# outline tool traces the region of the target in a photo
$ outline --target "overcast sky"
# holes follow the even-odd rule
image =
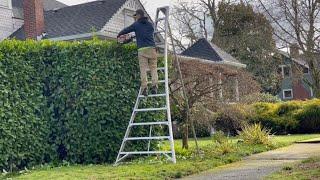
[[[148,12],[152,17],[155,16],[155,12],[157,8],[157,7],[166,6],[172,6],[174,1],[177,1],[175,0],[143,0],[140,2],[143,2],[145,6],[145,7]],[[71,5],[83,3],[93,1],[95,0],[57,0],[64,3],[68,5]]]

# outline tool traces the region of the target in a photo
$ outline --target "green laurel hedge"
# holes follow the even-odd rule
[[[139,86],[139,74],[136,47],[132,45],[121,46],[114,42],[93,41],[77,42],[59,42],[41,41],[43,42],[6,40],[0,43],[0,169],[13,170],[40,163],[65,160],[74,163],[95,163],[112,162],[115,158],[129,120]]]

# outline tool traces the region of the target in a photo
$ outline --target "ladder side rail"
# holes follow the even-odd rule
[[[170,98],[169,81],[168,62],[168,47],[169,49],[168,40],[169,21],[169,7],[166,7],[165,16],[166,17],[165,24],[165,78],[166,84],[165,82],[166,96],[167,115],[167,116],[169,123],[169,128],[170,144],[172,155],[172,159],[173,163],[176,163],[176,158],[175,154],[174,143],[172,127],[171,111],[170,104]]]
[[[153,127],[151,124],[149,134],[149,138],[153,137],[152,136],[152,131]],[[148,144],[148,153],[150,151],[151,141],[151,139],[149,139]]]

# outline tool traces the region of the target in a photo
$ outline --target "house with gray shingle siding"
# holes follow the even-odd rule
[[[303,100],[310,99],[314,97],[313,88],[306,82],[312,82],[312,76],[310,72],[309,66],[303,55],[299,54],[299,50],[293,47],[290,48],[290,53],[279,51],[280,56],[283,63],[279,66],[278,72],[281,79],[280,88],[278,95],[282,100]]]
[[[12,7],[11,0],[0,0],[0,36],[0,40],[1,40],[7,37],[15,30],[13,26],[14,23],[12,17]]]
[[[63,7],[56,9],[45,11],[43,15],[44,19],[44,28],[43,32],[44,34],[43,38],[54,40],[74,40],[91,39],[93,35],[94,35],[102,39],[115,39],[119,31],[120,31],[125,27],[131,25],[134,21],[133,14],[138,9],[145,9],[139,0],[100,0],[72,6]],[[10,38],[14,38],[22,40],[26,39],[25,27],[23,25],[16,31],[10,35]]]

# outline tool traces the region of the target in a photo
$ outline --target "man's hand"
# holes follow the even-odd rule
[[[118,43],[122,44],[126,44],[132,42],[133,37],[131,35],[127,34],[128,35],[122,35],[117,38],[118,42]]]
[[[125,41],[127,37],[126,36],[128,35],[120,35],[122,36],[118,36],[117,39],[118,43],[119,43],[123,44]]]

